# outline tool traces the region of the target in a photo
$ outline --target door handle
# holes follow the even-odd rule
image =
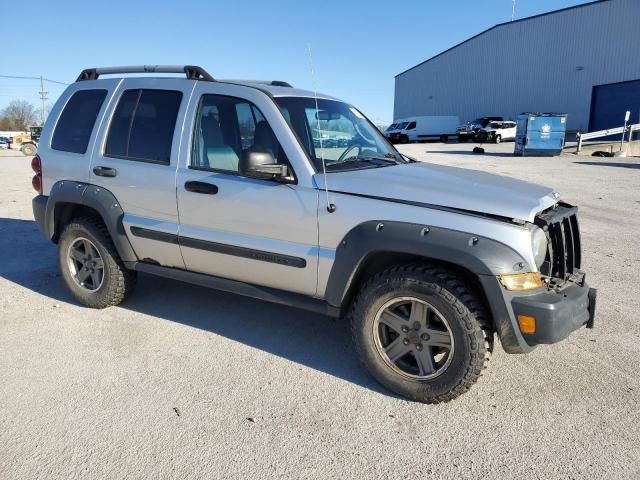
[[[116,177],[117,175],[117,170],[113,168],[100,166],[97,166],[93,168],[93,170],[94,174],[98,176],[107,177]]]
[[[212,195],[218,193],[218,188],[216,185],[204,182],[196,181],[187,181],[185,184],[185,190],[196,193],[207,194]]]

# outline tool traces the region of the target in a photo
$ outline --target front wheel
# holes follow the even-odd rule
[[[103,308],[120,304],[134,288],[136,279],[136,272],[126,269],[123,264],[104,224],[100,219],[92,217],[73,219],[65,228],[60,237],[58,245],[59,255],[59,263],[63,279],[76,300],[87,307],[96,308]]]
[[[401,144],[405,144],[409,143],[409,139],[406,135],[402,135],[400,138],[400,142]]]
[[[443,143],[447,143],[448,141],[448,136],[446,135],[442,135],[440,138],[440,142]]]
[[[362,361],[373,377],[390,390],[410,399],[426,403],[437,403],[449,401],[464,393],[476,382],[492,351],[492,338],[482,304],[465,284],[454,274],[443,268],[426,265],[406,265],[391,268],[373,277],[361,290],[354,304],[351,319],[354,341]]]
[[[500,144],[502,140],[501,136],[499,135],[498,134],[495,138],[495,142],[496,144]]]

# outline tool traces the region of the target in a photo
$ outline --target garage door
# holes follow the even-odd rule
[[[640,80],[593,86],[589,131],[595,131],[622,126],[626,110],[631,111],[631,123],[640,123]]]

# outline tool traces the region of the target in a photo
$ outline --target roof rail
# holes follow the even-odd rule
[[[287,82],[279,80],[250,80],[228,79],[221,79],[217,81],[230,83],[249,84],[255,84],[272,86],[293,88],[292,85]]]
[[[137,66],[105,67],[101,68],[92,68],[83,70],[76,81],[94,80],[98,79],[100,75],[109,74],[151,73],[184,73],[188,79],[193,80],[216,81],[213,77],[201,67],[197,66],[187,65],[139,65]]]

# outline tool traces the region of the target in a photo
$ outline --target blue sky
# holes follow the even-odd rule
[[[203,66],[216,78],[282,79],[298,87],[310,89],[312,85],[307,48],[311,45],[318,89],[353,103],[372,119],[381,122],[392,120],[394,75],[496,24],[510,20],[512,0],[448,0],[365,1],[357,0],[294,1],[140,0],[43,1],[35,0],[24,3],[29,22],[5,21],[0,25],[0,36],[3,54],[0,75],[41,76],[64,82],[72,82],[84,67],[136,64],[194,64]],[[0,109],[13,99],[26,99],[38,106],[39,82],[0,78]],[[520,18],[587,2],[567,0],[517,0],[516,17]],[[45,87],[52,103],[65,87],[49,83]]]

